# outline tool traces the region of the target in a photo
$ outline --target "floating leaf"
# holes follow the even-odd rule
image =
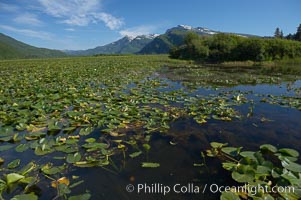
[[[10,185],[10,184],[18,181],[26,177],[23,177],[25,176],[15,173],[9,173],[11,174],[7,174],[6,178],[7,180],[7,184]]]
[[[8,150],[12,148],[14,146],[12,145],[6,144],[8,145],[1,145],[0,148],[0,152]]]
[[[211,147],[216,148],[221,148],[225,146],[227,146],[227,144],[220,143],[216,142],[212,142],[210,143]]]
[[[15,160],[11,162],[7,165],[8,169],[13,169],[19,166],[21,161],[20,159],[15,159]]]
[[[82,128],[79,133],[81,135],[85,136],[90,134],[91,132],[92,134],[93,128],[94,127],[89,127],[85,128]]]
[[[235,194],[234,193],[229,191],[230,192],[223,192],[221,195],[220,200],[240,200],[239,196]]]
[[[37,196],[33,193],[29,193],[31,194],[25,194],[17,195],[10,199],[13,200],[38,200],[38,196]]]
[[[75,163],[80,161],[81,159],[81,154],[77,152],[74,154],[68,154],[66,159],[67,163]]]
[[[25,139],[30,141],[31,140],[35,140],[39,139],[43,137],[45,137],[46,133],[40,132],[33,132],[35,133],[30,133],[25,136]]]
[[[29,163],[22,168],[19,172],[19,174],[24,175],[28,174],[29,173],[33,170],[37,168],[38,166],[33,162],[31,162]]]
[[[64,185],[69,186],[70,182],[68,178],[64,177],[62,177],[57,180],[51,182],[51,187],[56,188],[57,188],[59,184],[66,184]]]
[[[283,149],[279,149],[278,152],[282,153],[280,154],[285,154],[289,156],[296,157],[296,159],[299,155],[298,151],[297,151],[293,149],[287,148],[281,148]]]
[[[45,165],[41,168],[42,172],[48,175],[52,175],[62,172],[65,168],[64,164],[63,166],[52,166],[52,164],[47,164]]]
[[[147,162],[143,162],[142,165],[143,168],[156,168],[160,166],[160,164],[158,163]]]
[[[240,154],[242,157],[249,158],[255,161],[258,159],[254,156],[255,152],[251,151],[242,151],[244,152],[240,152]]]
[[[35,148],[35,151],[34,151],[36,155],[40,156],[48,154],[53,152],[54,150],[54,149],[49,147],[48,145],[44,144],[41,146],[39,146]]]
[[[263,144],[265,145],[261,145],[260,148],[262,150],[267,150],[273,153],[277,152],[277,148],[275,146],[268,144]]]
[[[143,153],[140,151],[136,152],[135,152],[131,154],[128,155],[132,158],[133,158],[137,157]]]
[[[232,172],[232,178],[236,181],[240,183],[244,183],[251,182],[254,180],[255,173],[252,171],[250,171],[246,173],[240,173],[236,171]]]
[[[22,144],[18,145],[15,149],[17,153],[18,151],[20,153],[26,151],[28,148],[29,150],[29,145],[27,144]]]
[[[70,189],[71,187],[71,189],[85,182],[82,180],[81,180],[77,182],[72,184],[72,185],[69,186]]]
[[[238,155],[241,148],[229,147],[223,147],[221,150],[225,153],[232,156],[237,156]]]
[[[97,140],[94,138],[87,138],[85,141],[88,143],[93,143]]]
[[[148,152],[151,148],[152,147],[148,144],[143,144],[144,149]]]
[[[11,140],[12,140],[13,136],[8,136],[0,138],[0,141],[3,142],[7,142]]]
[[[295,172],[301,173],[301,165],[293,162],[288,159],[285,159],[281,161],[282,166],[287,169],[292,171]]]

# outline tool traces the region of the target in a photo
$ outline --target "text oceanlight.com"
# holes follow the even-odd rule
[[[247,184],[240,186],[226,186],[215,184],[206,184],[202,186],[194,184],[195,183],[182,184],[166,185],[158,183],[154,183],[150,184],[146,183],[134,185],[129,183],[126,187],[127,192],[135,192],[139,194],[159,194],[166,195],[170,193],[187,194],[200,194],[211,193],[213,194],[231,191],[235,193],[248,193],[255,196],[258,192],[263,193],[295,193],[295,188],[291,186],[273,186],[251,185]]]

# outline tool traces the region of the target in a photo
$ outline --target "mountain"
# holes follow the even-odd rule
[[[68,50],[64,51],[66,53],[70,55],[86,55],[107,54],[133,54],[138,52],[155,38],[158,35],[152,34],[150,35],[142,35],[135,37],[126,36],[117,41],[111,43],[103,46],[99,46],[95,48],[91,49],[76,51],[72,51]]]
[[[188,32],[194,32],[200,35],[205,36],[209,36],[220,33],[224,33],[222,32],[216,31],[201,27],[199,27],[195,28],[187,25],[179,25],[177,26],[167,30],[165,33],[157,37],[138,52],[140,54],[164,54],[169,53],[170,49],[174,46],[177,46],[183,44],[184,40],[185,37]],[[239,35],[245,37],[249,37],[253,35],[242,34],[230,33],[225,33],[228,34],[234,34]]]
[[[57,50],[53,50],[44,48],[39,48],[26,44],[8,36],[1,33],[0,34],[0,59],[4,59],[25,58],[38,58],[59,57],[63,57],[67,55],[61,51]]]

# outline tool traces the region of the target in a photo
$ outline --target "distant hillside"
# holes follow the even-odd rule
[[[143,35],[135,37],[132,37],[126,36],[119,40],[103,46],[99,46],[95,48],[91,49],[76,51],[72,51],[68,50],[64,52],[70,55],[86,55],[107,54],[133,54],[138,52],[156,37],[157,36],[153,34],[151,35]]]
[[[167,54],[173,46],[178,46],[182,44],[187,33],[192,32],[199,34],[197,35],[210,36],[219,33],[223,33],[221,32],[212,30],[205,28],[200,27],[194,28],[190,26],[184,25],[179,25],[177,26],[167,30],[165,33],[157,37],[138,52],[140,54]],[[242,34],[239,34],[233,33],[234,34],[246,37],[249,37],[253,35]]]
[[[53,50],[44,48],[38,48],[21,42],[1,33],[0,34],[0,59],[4,59],[25,58],[35,58],[62,57],[67,55],[61,51],[57,50]]]

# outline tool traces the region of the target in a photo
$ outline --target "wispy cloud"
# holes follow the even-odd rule
[[[37,16],[33,14],[29,13],[25,13],[20,15],[18,15],[15,19],[14,17],[13,21],[20,24],[22,24],[34,26],[39,26],[43,25],[43,22],[39,20]]]
[[[103,12],[98,11],[101,7],[101,0],[71,0],[67,1],[55,0],[38,0],[43,7],[44,12],[56,18],[60,18],[62,23],[78,26],[86,26],[92,23],[104,22],[106,26],[112,30],[119,29],[124,23],[122,19],[115,17],[110,14]]]
[[[154,30],[155,32],[157,28],[156,26],[148,25],[150,26],[144,25],[146,26],[138,26],[126,29],[119,31],[119,34],[123,36],[126,36],[135,37],[139,35],[145,35],[149,34],[154,33]]]
[[[36,31],[28,29],[20,29],[10,26],[4,25],[0,25],[0,28],[5,30],[21,34],[27,36],[35,38],[38,38],[44,40],[52,40],[54,36],[50,33],[42,31]]]
[[[102,12],[100,13],[94,13],[93,15],[97,21],[98,20],[103,21],[106,25],[106,26],[112,30],[115,30],[121,28],[124,23],[124,21],[122,19],[118,18],[115,17],[110,14]]]
[[[19,7],[14,5],[2,3],[0,3],[0,9],[1,11],[12,12],[17,12],[19,9]]]
[[[74,32],[76,30],[72,28],[67,28],[64,30]]]

